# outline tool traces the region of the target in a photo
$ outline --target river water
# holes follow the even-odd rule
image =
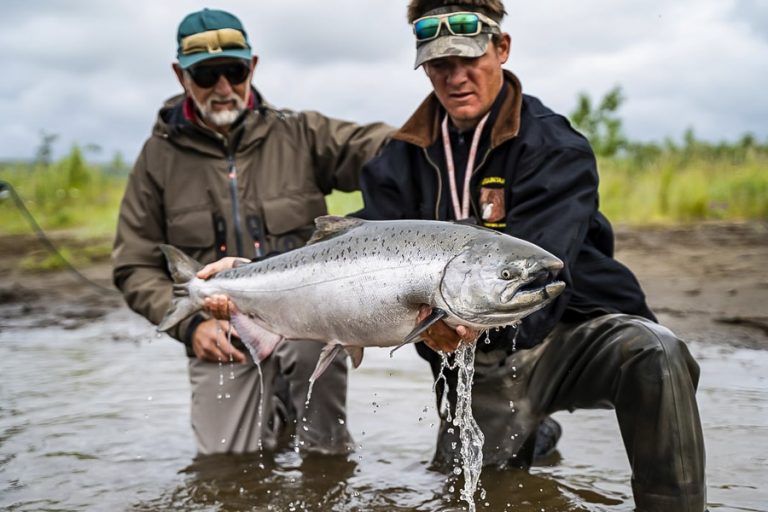
[[[292,452],[281,453],[273,460],[260,460],[257,456],[196,458],[188,417],[188,388],[185,359],[180,344],[156,335],[147,322],[122,308],[74,329],[69,324],[41,326],[19,307],[18,312],[6,311],[0,330],[0,508],[5,510],[268,511],[459,511],[467,508],[459,496],[460,483],[427,469],[437,429],[429,370],[409,346],[397,351],[391,359],[387,350],[367,350],[361,368],[350,372],[349,427],[356,440],[357,452],[348,460],[302,460]],[[710,511],[767,511],[768,507],[768,352],[692,342],[691,347],[703,370],[698,394],[706,441]],[[483,471],[476,500],[478,511],[633,511],[628,466],[612,412],[603,410],[556,414],[564,429],[557,456],[529,471]]]

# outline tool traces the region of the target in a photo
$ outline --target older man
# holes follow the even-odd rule
[[[172,66],[185,93],[168,100],[160,110],[154,129],[137,159],[122,202],[113,254],[114,280],[130,307],[156,324],[162,319],[172,297],[172,284],[158,245],[164,242],[178,247],[200,262],[210,262],[228,255],[250,258],[303,245],[311,234],[313,219],[326,213],[325,195],[334,189],[355,190],[362,164],[375,155],[392,130],[383,124],[362,126],[309,112],[295,113],[270,106],[250,83],[258,60],[253,53],[245,30],[234,14],[206,9],[186,15],[177,29],[178,61]],[[261,366],[261,374],[236,339],[231,345],[226,334],[227,324],[199,314],[183,322],[171,334],[186,345],[192,394],[191,419],[200,454],[239,452],[275,449],[287,423],[296,418],[302,423],[296,431],[295,446],[303,453],[346,454],[351,448],[351,438],[346,427],[346,362],[339,357],[315,387],[311,406],[305,407],[308,381],[323,345],[313,342],[283,344]]]
[[[370,219],[423,218],[471,222],[534,242],[564,260],[562,277],[568,288],[551,306],[529,317],[518,327],[491,334],[492,344],[478,344],[472,411],[485,436],[484,463],[502,466],[528,466],[532,460],[537,429],[544,418],[556,411],[583,408],[614,408],[632,470],[632,481],[637,511],[701,512],[705,508],[704,448],[695,395],[699,369],[685,346],[671,331],[657,324],[634,275],[613,258],[613,234],[608,220],[598,211],[598,178],[595,160],[588,142],[563,118],[523,91],[518,77],[502,68],[510,56],[510,36],[499,27],[506,10],[500,0],[411,0],[407,14],[416,38],[416,68],[422,67],[434,90],[376,158],[365,167],[361,181],[365,204],[364,216]],[[459,441],[443,410],[434,464],[448,467],[457,456]],[[432,348],[451,351],[458,345],[456,334],[447,332],[425,339]],[[437,375],[440,365],[435,352],[422,346],[417,347]],[[449,392],[449,407],[454,408],[455,396]],[[444,389],[438,385],[438,405]]]

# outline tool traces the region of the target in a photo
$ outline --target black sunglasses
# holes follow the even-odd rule
[[[197,86],[204,88],[209,88],[215,85],[222,75],[228,80],[231,85],[238,85],[247,79],[250,73],[250,68],[247,64],[240,62],[230,62],[228,63],[213,65],[202,65],[194,66],[188,69],[189,74]]]

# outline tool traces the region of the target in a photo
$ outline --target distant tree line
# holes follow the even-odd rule
[[[664,156],[675,156],[683,163],[694,158],[710,160],[727,160],[735,164],[744,163],[751,154],[768,155],[768,140],[762,144],[751,134],[747,133],[734,142],[723,141],[714,143],[696,139],[693,128],[689,128],[684,132],[681,145],[668,136],[661,142],[644,142],[630,141],[624,133],[622,120],[617,113],[626,99],[620,86],[614,86],[600,101],[594,102],[586,92],[578,95],[576,108],[569,115],[573,125],[588,138],[597,156],[604,158],[618,158],[627,160],[638,168],[642,168]]]

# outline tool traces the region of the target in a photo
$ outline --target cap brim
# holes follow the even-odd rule
[[[472,37],[449,35],[441,36],[429,41],[418,44],[414,69],[431,60],[446,57],[454,56],[472,58],[480,57],[484,54],[492,37],[492,34],[483,33]]]
[[[202,52],[186,55],[182,55],[178,56],[178,60],[180,67],[184,69],[209,59],[220,58],[237,58],[250,61],[252,56],[251,50],[247,48],[239,48],[235,49],[226,49],[220,52],[214,53]]]

